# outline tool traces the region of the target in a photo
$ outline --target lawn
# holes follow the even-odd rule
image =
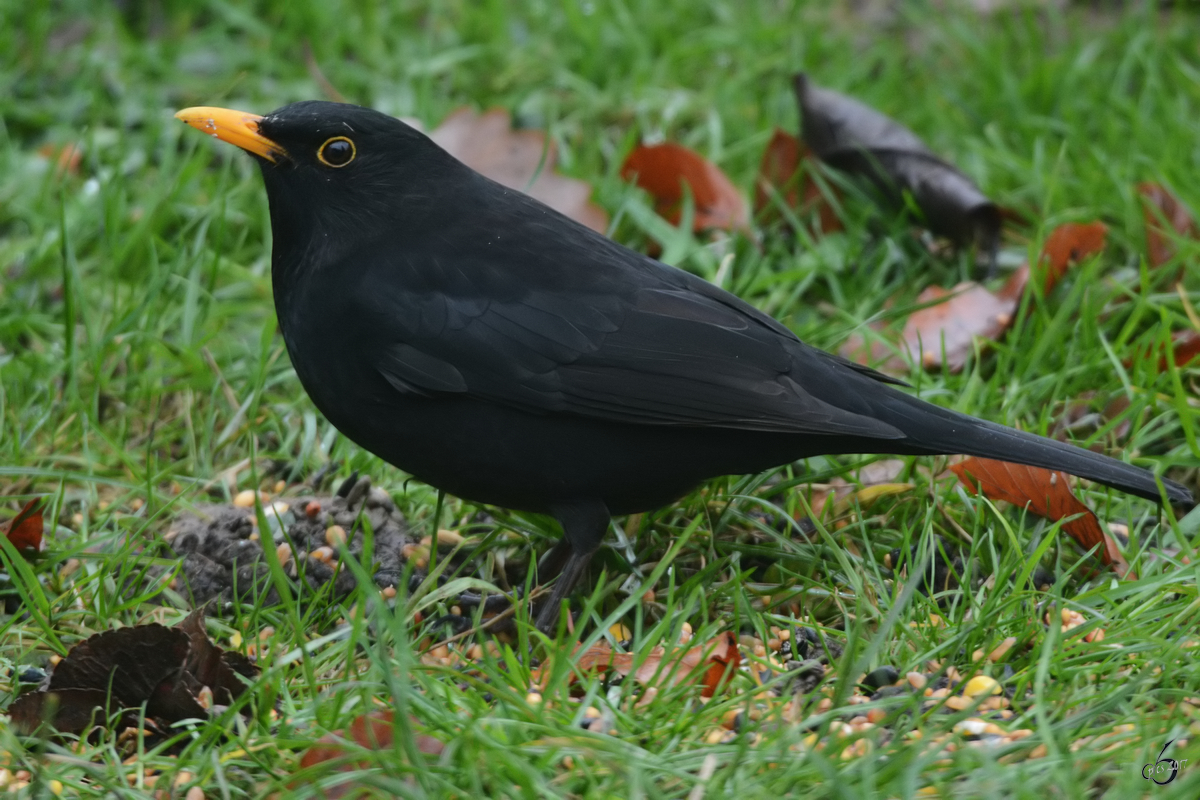
[[[708,699],[697,686],[571,669],[570,641],[540,642],[522,606],[513,632],[492,636],[455,598],[462,587],[516,581],[558,533],[551,520],[441,496],[339,436],[303,394],[275,325],[270,282],[270,228],[262,182],[251,158],[172,119],[183,106],[218,105],[264,113],[295,100],[338,96],[434,127],[460,106],[507,109],[518,126],[548,132],[564,174],[589,182],[616,239],[722,284],[820,347],[836,351],[870,323],[900,326],[923,288],[980,278],[971,254],[942,247],[850,186],[844,188],[843,231],[812,236],[761,227],[717,238],[669,228],[619,168],[638,141],[683,143],[720,167],[748,199],[773,129],[797,132],[796,71],[899,119],[1026,223],[1007,227],[994,288],[1062,222],[1102,220],[1109,228],[1104,252],[1077,264],[1050,293],[1028,297],[1003,339],[976,352],[961,373],[908,366],[905,377],[924,400],[1045,435],[1082,408],[1094,413],[1071,431],[1075,441],[1200,487],[1196,431],[1200,364],[1159,365],[1170,334],[1200,329],[1200,242],[1180,236],[1168,266],[1150,267],[1139,182],[1156,181],[1200,211],[1200,19],[1192,6],[1043,4],[981,16],[963,3],[871,4],[871,14],[821,2],[266,2],[79,2],[0,4],[0,520],[44,496],[47,546],[37,559],[0,552],[0,709],[88,636],[120,627],[182,621],[190,609],[173,544],[195,508],[267,493],[252,515],[265,532],[274,501],[329,495],[355,474],[367,476],[409,539],[397,592],[382,594],[359,559],[345,558],[346,592],[310,588],[268,547],[268,592],[208,607],[207,634],[221,647],[251,656],[261,671],[231,708],[159,731],[139,723],[105,726],[82,738],[24,738],[0,715],[0,782],[31,797],[320,797],[348,775],[379,797],[1200,797],[1200,573],[1192,542],[1200,521],[1093,484],[1078,486],[1078,495],[1125,545],[1137,577],[1121,581],[1049,521],[969,494],[938,459],[905,459],[883,492],[866,484],[874,456],[814,458],[761,475],[719,478],[659,512],[619,519],[573,607],[580,640],[653,660],[652,647],[716,647],[734,634],[741,661]],[[315,740],[383,707],[396,709],[395,742],[301,769],[301,756]],[[933,585],[897,563],[919,562],[951,556],[956,576]],[[1157,787],[1142,772],[1161,757],[1181,762],[1176,780]],[[995,679],[1002,694],[963,695],[976,676]],[[818,514],[811,510],[836,483],[850,487]],[[1100,413],[1116,399],[1129,402],[1111,420]],[[419,543],[439,529],[444,548]]]

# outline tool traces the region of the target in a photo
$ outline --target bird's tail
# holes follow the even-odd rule
[[[930,453],[969,455],[1057,470],[1081,477],[1142,497],[1161,502],[1164,494],[1171,504],[1193,506],[1192,493],[1181,484],[1155,475],[1148,471],[1080,447],[982,420],[928,404],[901,392],[889,390],[883,404],[890,412],[880,416]]]

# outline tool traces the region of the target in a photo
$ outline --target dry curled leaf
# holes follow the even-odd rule
[[[529,195],[571,218],[601,233],[607,231],[607,212],[589,200],[593,189],[586,182],[555,173],[557,153],[554,143],[543,132],[529,129],[512,129],[509,113],[501,108],[479,113],[468,107],[451,113],[429,136],[433,141],[472,169],[501,184]]]
[[[1159,267],[1168,262],[1177,254],[1174,239],[1182,238],[1193,239],[1200,238],[1200,232],[1191,213],[1176,197],[1160,184],[1152,182],[1145,182],[1138,185],[1137,190],[1142,197],[1146,230],[1148,263],[1152,267]]]
[[[234,673],[252,677],[258,671],[239,655],[223,651],[209,641],[203,627],[203,611],[192,612],[177,628],[153,623],[101,632],[72,647],[39,690],[19,696],[8,710],[16,729],[30,735],[44,724],[61,733],[81,733],[90,723],[102,725],[119,710],[118,726],[136,725],[144,703],[146,719],[163,731],[182,719],[207,717],[210,708],[199,701],[204,686],[213,692],[214,699],[228,703],[241,694],[246,685],[234,677]]]
[[[794,136],[776,128],[764,152],[755,186],[754,214],[763,225],[769,225],[779,220],[781,215],[776,205],[777,197],[802,220],[815,217],[814,232],[827,233],[841,230],[843,226],[832,205],[811,176],[815,165],[811,151]]]
[[[329,762],[337,772],[358,773],[369,768],[372,764],[362,757],[364,751],[394,750],[397,727],[394,712],[387,710],[377,710],[357,717],[346,729],[322,737],[301,756],[300,767],[305,769]],[[414,738],[413,744],[417,752],[427,755],[440,755],[446,746],[440,740],[422,733],[422,726],[416,718],[410,716],[408,727]],[[331,798],[360,796],[361,784],[350,775],[345,782],[321,786],[320,796]]]
[[[1104,533],[1095,514],[1080,501],[1071,490],[1067,473],[990,459],[971,457],[949,467],[971,493],[980,492],[989,499],[1009,502],[1053,522],[1075,516],[1061,527],[1086,550],[1100,545],[1099,553],[1102,561],[1123,577],[1129,575],[1129,569],[1115,542]]]
[[[896,121],[859,101],[837,92],[817,87],[802,73],[795,76],[795,91],[800,108],[803,138],[821,160],[840,170],[869,180],[897,207],[903,208],[905,192],[910,193],[931,231],[962,244],[976,243],[991,264],[999,241],[1001,222],[999,209],[965,174],[932,153],[919,137]]]
[[[618,652],[605,642],[599,642],[574,656],[574,666],[580,673],[603,672],[611,671],[629,677],[650,688],[656,688],[665,683],[673,685],[690,680],[699,680],[703,685],[702,696],[711,698],[723,681],[735,673],[740,663],[737,639],[731,632],[726,632],[712,641],[689,649],[654,647],[648,654],[624,653]],[[532,674],[534,685],[541,686],[549,673],[548,662]]]
[[[41,550],[43,539],[44,526],[42,502],[41,498],[34,498],[26,503],[18,513],[7,525],[4,534],[18,551],[25,552],[37,552]]]
[[[682,216],[685,191],[691,195],[694,205],[693,227],[695,232],[712,229],[729,230],[749,228],[747,210],[741,195],[726,175],[716,166],[692,150],[674,143],[664,143],[656,145],[638,145],[625,160],[619,173],[624,180],[635,179],[638,186],[648,192],[654,200],[656,212],[674,225],[678,225]]]

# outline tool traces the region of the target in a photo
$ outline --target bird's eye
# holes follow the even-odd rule
[[[355,158],[356,150],[354,143],[348,138],[339,136],[331,138],[324,142],[318,150],[318,159],[327,166],[334,167],[342,167],[350,163]]]

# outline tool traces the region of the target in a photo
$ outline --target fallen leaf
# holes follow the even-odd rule
[[[975,243],[992,264],[999,241],[1001,222],[999,209],[967,176],[945,161],[935,156],[916,134],[889,117],[855,99],[834,91],[817,87],[802,72],[794,78],[795,91],[800,109],[803,139],[821,160],[842,171],[870,180],[898,208],[904,207],[904,192],[910,192],[930,230],[961,244]]]
[[[66,175],[79,175],[82,157],[82,150],[79,145],[72,143],[64,145],[56,145],[48,143],[40,147],[37,151],[39,155],[54,163],[55,175],[59,177]]]
[[[726,632],[713,641],[690,649],[675,648],[669,651],[661,646],[655,647],[646,655],[616,652],[606,642],[599,642],[574,656],[574,665],[580,673],[602,673],[610,671],[629,677],[648,687],[655,688],[657,684],[667,681],[674,685],[690,680],[700,680],[704,687],[701,692],[702,697],[712,697],[725,677],[734,675],[740,663],[737,639],[731,632]],[[548,661],[532,674],[533,685],[542,687],[549,672]]]
[[[811,151],[796,137],[777,128],[764,151],[755,186],[754,215],[764,226],[779,221],[782,216],[775,204],[777,196],[803,220],[816,215],[815,232],[828,233],[842,230],[843,226],[833,207],[812,177],[813,162]]]
[[[1172,346],[1170,357],[1177,369],[1186,366],[1200,354],[1200,332],[1193,330],[1179,331],[1172,334]],[[1158,366],[1159,372],[1165,372],[1169,370],[1168,356],[1164,355],[1160,359]]]
[[[711,229],[732,230],[749,228],[746,206],[740,194],[726,175],[716,166],[692,150],[674,143],[665,143],[656,145],[640,145],[631,152],[622,165],[620,174],[623,179],[635,179],[637,185],[648,192],[654,200],[656,212],[675,226],[681,221],[686,186],[694,202],[693,230],[697,232]]]
[[[1062,412],[1058,415],[1049,435],[1061,441],[1084,438],[1098,431],[1109,422],[1123,414],[1130,406],[1129,397],[1124,394],[1119,394],[1101,405],[1098,401],[1102,399],[1096,391],[1087,391],[1067,403]],[[1127,417],[1109,432],[1110,441],[1115,445],[1123,441],[1128,435],[1132,427],[1132,420]],[[1092,447],[1097,452],[1104,452],[1103,446],[1098,443]]]
[[[357,773],[370,767],[370,763],[362,758],[354,758],[363,750],[372,751],[393,750],[396,730],[394,712],[387,710],[377,710],[357,717],[346,729],[322,737],[304,753],[300,761],[300,768],[306,769],[330,761],[338,772]],[[417,718],[409,716],[410,729],[414,732],[414,745],[419,753],[436,756],[443,752],[445,745],[438,739],[418,732],[423,728]],[[320,797],[335,798],[358,795],[362,785],[351,776],[344,783],[322,786]]]
[[[950,373],[960,372],[973,352],[975,339],[998,340],[1010,327],[1032,274],[1027,264],[1015,270],[1003,286],[994,292],[975,282],[963,282],[948,290],[934,286],[926,288],[916,299],[917,304],[926,305],[908,317],[900,337],[900,349],[907,352],[909,360],[931,370],[938,370],[944,365]],[[1042,276],[1044,290],[1048,292],[1074,263],[1102,251],[1106,240],[1107,227],[1100,222],[1084,223],[1066,223],[1053,230],[1047,238],[1039,260],[1039,272]],[[873,342],[869,350],[865,345],[865,338],[860,334],[849,338],[840,350],[845,357],[867,365],[878,363],[891,352],[881,342]],[[904,358],[891,356],[879,366],[883,371],[901,375],[907,368]]]
[[[250,677],[258,671],[243,658],[215,647],[203,633],[203,611],[195,611],[177,627],[149,624],[101,632],[74,646],[56,666],[42,689],[19,696],[8,710],[16,729],[30,735],[46,724],[60,733],[82,733],[91,721],[102,725],[120,709],[119,726],[136,724],[144,704],[146,718],[163,731],[182,719],[207,717],[209,709],[198,700],[201,687],[207,686],[229,703],[246,688],[240,680],[224,680],[213,686],[213,677],[222,677],[213,660]],[[200,679],[188,667],[200,667]],[[202,636],[203,646],[195,639]]]
[[[1142,198],[1146,230],[1148,263],[1152,267],[1159,267],[1168,262],[1177,254],[1173,239],[1180,238],[1196,239],[1200,237],[1195,221],[1189,210],[1162,185],[1152,182],[1143,182],[1136,187]]]
[[[1088,257],[1102,252],[1106,246],[1107,226],[1098,221],[1087,223],[1064,223],[1053,230],[1045,241],[1039,263],[1043,278],[1044,293],[1049,293],[1071,266]]]
[[[529,195],[571,218],[601,233],[607,231],[607,212],[589,200],[593,189],[586,182],[557,174],[554,170],[557,163],[557,152],[553,141],[549,141],[543,132],[529,129],[513,129],[508,111],[494,108],[481,114],[468,107],[451,113],[429,136],[433,141],[472,169],[501,184]]]
[[[917,298],[917,304],[931,304],[915,312],[907,319],[902,334],[902,347],[907,350],[910,359],[928,369],[939,369],[944,363],[951,373],[961,372],[973,350],[975,337],[997,340],[1010,326],[1025,286],[1027,275],[1019,271],[1012,275],[1000,291],[993,293],[978,283],[964,282],[949,290],[934,286],[926,288]],[[894,369],[899,365],[889,364]]]
[[[970,457],[950,467],[970,493],[982,492],[989,499],[1006,501],[1053,522],[1076,515],[1082,515],[1063,524],[1062,529],[1086,550],[1100,544],[1099,554],[1102,561],[1123,577],[1130,575],[1129,568],[1114,541],[1104,533],[1095,514],[1080,501],[1071,490],[1068,476],[1063,472],[983,458]]]
[[[17,551],[27,552],[29,551],[38,552],[42,549],[44,527],[42,503],[41,498],[34,498],[26,503],[20,511],[9,523],[4,533]]]

